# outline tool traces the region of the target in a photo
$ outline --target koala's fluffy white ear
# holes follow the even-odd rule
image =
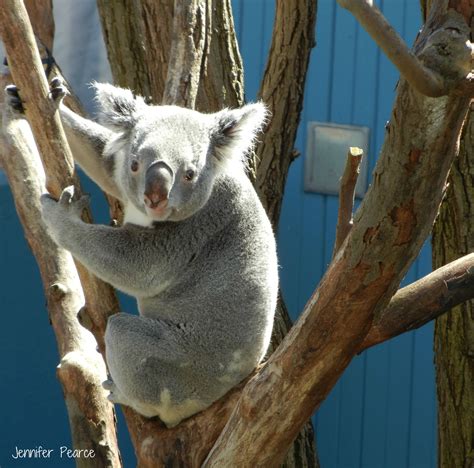
[[[266,123],[269,115],[266,106],[261,102],[246,105],[238,109],[225,109],[215,114],[216,124],[212,131],[211,137],[214,148],[214,153],[219,160],[223,161],[236,158],[241,158],[253,147],[256,136]]]
[[[139,111],[146,105],[142,97],[138,96],[134,96],[130,90],[117,87],[110,84],[93,82],[92,86],[95,90],[96,94],[95,98],[99,108],[99,122],[105,126],[114,130],[125,131],[133,127],[136,123],[138,119]]]

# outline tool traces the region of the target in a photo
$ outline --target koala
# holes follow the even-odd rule
[[[110,377],[103,385],[110,392],[109,399],[113,402],[129,406],[145,417],[158,417],[169,427],[208,407],[251,373],[265,355],[270,341],[278,288],[277,256],[273,231],[265,212],[245,172],[245,156],[266,119],[266,109],[261,103],[249,104],[241,108],[206,114],[175,106],[152,106],[131,92],[108,84],[93,83],[100,114],[99,123],[80,117],[60,103],[67,90],[56,78],[52,83],[51,95],[57,104],[75,160],[100,188],[123,202],[125,223],[121,227],[87,224],[79,217],[88,199],[74,200],[72,187],[65,189],[58,202],[45,193],[42,198],[43,220],[56,243],[67,250],[98,277],[136,299],[140,315],[117,313],[109,318],[105,334],[106,356]],[[21,101],[11,86],[6,92],[13,108],[21,109]]]

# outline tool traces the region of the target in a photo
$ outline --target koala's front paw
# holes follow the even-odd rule
[[[84,208],[89,205],[89,195],[84,195],[78,200],[73,200],[74,192],[74,186],[69,186],[64,189],[58,201],[57,201],[48,194],[41,195],[42,215],[43,221],[57,243],[61,243],[61,234],[68,229],[68,222],[75,219],[79,219]]]
[[[5,101],[8,106],[15,112],[22,114],[24,113],[24,109],[22,101],[19,95],[19,91],[17,87],[13,85],[7,85],[4,90],[5,94]]]
[[[64,82],[60,77],[56,77],[51,80],[50,85],[50,95],[53,101],[59,106],[59,105],[64,97],[68,94],[69,94]]]

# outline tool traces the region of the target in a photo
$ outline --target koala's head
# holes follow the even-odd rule
[[[115,162],[114,173],[124,201],[152,221],[179,221],[190,217],[206,204],[211,194],[217,176],[230,169],[242,171],[246,154],[252,147],[256,134],[264,124],[267,113],[262,103],[250,104],[235,110],[226,109],[214,114],[205,114],[175,106],[148,106],[141,97],[136,97],[128,90],[105,84],[95,83],[96,94],[100,112],[100,123],[114,131],[114,137],[106,144],[105,153],[113,156]]]

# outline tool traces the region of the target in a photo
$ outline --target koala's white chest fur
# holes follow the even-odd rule
[[[138,210],[133,203],[129,201],[124,207],[124,224],[129,223],[145,227],[152,227],[153,221],[146,214]]]

